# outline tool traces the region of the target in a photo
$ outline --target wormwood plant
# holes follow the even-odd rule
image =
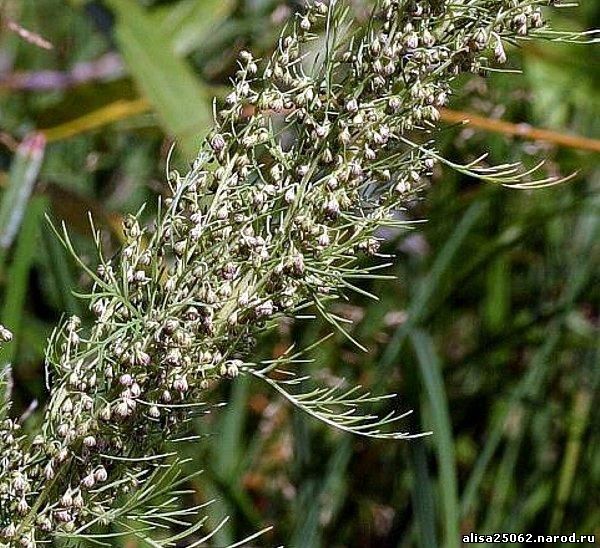
[[[329,311],[328,302],[358,290],[356,279],[377,277],[384,264],[359,260],[363,255],[379,257],[379,229],[402,224],[394,215],[411,203],[438,161],[483,180],[526,188],[556,183],[553,179],[534,181],[516,165],[486,166],[480,161],[464,166],[451,163],[436,152],[434,140],[439,111],[448,101],[453,80],[462,73],[486,71],[506,61],[504,44],[532,35],[556,39],[579,39],[547,30],[540,9],[548,0],[381,0],[364,26],[356,24],[343,2],[312,2],[288,24],[271,59],[262,66],[248,51],[241,52],[235,81],[222,109],[215,112],[215,126],[188,173],[168,172],[170,197],[160,203],[158,217],[151,226],[141,227],[138,214],[124,220],[125,246],[109,261],[102,252],[99,233],[94,229],[99,264],[95,270],[77,256],[65,227],[56,233],[94,283],[86,298],[97,320],[87,329],[76,316],[68,319],[53,332],[47,349],[46,372],[50,398],[40,430],[32,437],[20,435],[20,423],[8,417],[8,401],[0,410],[0,538],[4,546],[33,546],[53,540],[107,542],[117,533],[104,530],[108,522],[154,546],[169,546],[197,534],[204,520],[195,518],[201,507],[177,509],[177,498],[186,481],[176,455],[164,452],[165,442],[184,438],[189,420],[207,411],[203,395],[214,384],[243,374],[257,376],[310,415],[344,431],[373,438],[408,439],[412,434],[390,430],[388,426],[404,415],[375,416],[359,409],[386,397],[338,387],[299,392],[295,367],[304,355],[291,349],[277,360],[257,363],[251,360],[257,338],[283,318],[316,311],[344,333],[343,320]],[[155,530],[188,522],[178,533],[161,537]],[[2,327],[0,339],[9,343],[12,335]],[[201,545],[211,534],[190,542],[189,546]]]

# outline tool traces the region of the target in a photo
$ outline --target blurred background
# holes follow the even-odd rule
[[[410,231],[386,234],[386,250],[396,255],[391,280],[364,285],[382,298],[376,303],[356,295],[336,312],[355,320],[353,332],[370,351],[365,355],[337,335],[317,348],[305,370],[323,385],[340,380],[399,395],[389,406],[416,411],[401,427],[416,432],[433,430],[434,435],[409,442],[370,441],[333,432],[291,408],[263,386],[248,379],[224,386],[209,398],[230,403],[194,425],[203,440],[186,445],[189,470],[204,469],[186,503],[217,499],[208,511],[213,525],[227,514],[231,518],[215,537],[214,546],[224,546],[270,524],[275,527],[253,544],[258,546],[349,547],[459,546],[462,532],[595,533],[600,540],[600,423],[598,419],[600,368],[600,161],[600,62],[600,46],[529,42],[510,50],[509,65],[524,72],[465,78],[444,119],[438,141],[445,157],[465,163],[488,151],[491,163],[521,162],[529,168],[545,158],[542,174],[578,174],[572,182],[544,190],[518,191],[483,184],[446,169],[437,170],[427,193],[411,208],[411,219],[428,221]],[[49,332],[64,313],[91,317],[71,291],[88,284],[51,232],[44,215],[65,221],[82,255],[94,259],[86,211],[103,227],[109,255],[120,244],[120,217],[149,203],[142,216],[151,220],[157,195],[164,192],[165,159],[172,143],[177,142],[177,165],[185,167],[211,125],[212,97],[223,98],[241,48],[267,57],[284,23],[300,2],[273,0],[190,0],[166,1],[2,0],[0,38],[0,322],[15,332],[15,341],[0,358],[13,363],[15,414],[45,403],[43,352]],[[276,356],[293,341],[306,347],[329,330],[317,321],[285,322],[259,346],[264,357]],[[590,1],[550,13],[555,28],[581,30],[600,26],[600,2]],[[352,2],[359,18],[367,14],[366,2]],[[532,127],[553,131],[540,142]],[[138,542],[127,538],[113,545],[134,548]],[[40,415],[34,412],[27,424],[34,429]],[[468,112],[473,124],[459,124]]]

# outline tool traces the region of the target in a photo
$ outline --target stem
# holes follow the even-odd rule
[[[486,131],[519,137],[523,139],[547,142],[558,146],[595,152],[600,152],[600,140],[562,133],[550,130],[532,127],[531,125],[524,123],[516,124],[497,119],[489,118],[468,112],[449,109],[445,108],[440,111],[442,120],[451,123],[467,124],[473,127]]]

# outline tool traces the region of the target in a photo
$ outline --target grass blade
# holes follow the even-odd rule
[[[439,545],[436,533],[436,525],[437,513],[434,502],[434,494],[433,483],[428,470],[427,458],[424,439],[416,439],[408,445],[410,467],[412,471],[411,478],[411,496],[414,510],[415,522],[418,530],[417,537],[417,545],[421,548],[437,548]]]
[[[26,137],[17,149],[10,171],[8,187],[3,196],[0,206],[0,263],[2,263],[6,252],[9,248],[17,235],[42,164],[46,140],[41,133],[33,133]]]
[[[204,0],[200,3],[196,0],[184,0],[172,5],[163,6],[153,10],[151,16],[156,25],[160,25],[169,36],[175,52],[181,55],[186,55],[200,47],[211,31],[233,9],[235,2],[231,0]]]
[[[46,204],[46,200],[40,197],[35,197],[30,203],[19,234],[13,260],[8,271],[8,279],[2,311],[1,321],[14,335],[13,341],[0,350],[0,363],[13,363],[17,351],[25,301],[28,289],[29,272],[36,257],[37,249],[36,241],[40,224]]]
[[[411,341],[416,353],[418,365],[431,411],[433,436],[440,472],[440,484],[442,512],[445,532],[445,547],[458,547],[460,543],[458,492],[455,459],[455,452],[447,400],[441,370],[441,362],[436,354],[431,338],[421,330],[413,330],[410,334]]]
[[[437,256],[428,274],[420,285],[416,295],[411,300],[407,321],[399,326],[387,346],[379,365],[382,376],[395,361],[401,349],[406,336],[411,328],[418,325],[428,316],[432,302],[442,283],[446,280],[448,272],[462,245],[470,232],[486,211],[487,203],[480,201],[474,201],[464,214],[456,228],[449,237]]]
[[[175,55],[169,38],[159,26],[154,25],[149,15],[137,3],[124,0],[107,0],[107,4],[113,9],[117,16],[117,22],[115,36],[122,54],[135,80],[144,94],[152,104],[166,131],[176,136],[185,154],[191,158],[196,152],[199,142],[198,135],[206,134],[212,125],[212,118],[210,106],[210,96],[185,61]]]
[[[568,500],[573,487],[573,484],[580,458],[583,437],[589,422],[593,399],[592,391],[589,386],[584,386],[575,394],[574,399],[569,434],[559,478],[556,502],[550,523],[550,532],[555,533],[559,532]],[[593,356],[597,361],[598,355]]]

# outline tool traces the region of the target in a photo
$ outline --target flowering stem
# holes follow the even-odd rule
[[[572,135],[545,129],[533,127],[528,124],[516,124],[497,119],[485,117],[477,114],[444,108],[440,110],[441,120],[451,123],[456,123],[463,124],[486,131],[504,134],[530,140],[543,141],[554,145],[581,150],[596,152],[600,152],[600,140],[588,138],[576,135]]]
[[[491,61],[504,62],[503,38],[514,40],[544,26],[540,8],[546,0],[474,0],[468,3],[380,0],[367,26],[355,28],[343,3],[314,1],[293,19],[261,74],[252,53],[241,52],[233,89],[215,115],[215,126],[188,173],[168,172],[171,196],[159,204],[159,213],[153,226],[141,227],[138,216],[128,216],[123,223],[124,247],[116,257],[105,259],[94,227],[99,263],[96,272],[77,256],[66,229],[57,235],[94,282],[86,298],[97,320],[88,330],[73,316],[55,329],[47,349],[47,370],[52,389],[41,432],[30,441],[17,436],[18,425],[7,419],[0,428],[0,445],[6,455],[0,472],[0,539],[30,547],[57,536],[78,540],[97,533],[98,526],[108,522],[128,528],[128,520],[139,521],[139,536],[148,540],[147,524],[168,528],[171,523],[162,521],[152,483],[176,485],[178,460],[162,453],[165,440],[176,439],[203,407],[204,392],[216,383],[250,373],[262,379],[309,415],[343,431],[380,439],[410,439],[414,434],[390,431],[389,425],[407,414],[392,412],[382,417],[360,411],[360,406],[388,399],[339,386],[297,392],[302,379],[293,370],[302,355],[283,355],[276,365],[287,372],[285,379],[266,377],[273,365],[250,362],[258,338],[284,317],[293,317],[309,306],[353,341],[325,304],[354,290],[354,278],[376,278],[379,265],[361,266],[364,255],[381,260],[379,229],[399,222],[395,218],[425,186],[437,160],[487,181],[527,185],[531,173],[508,164],[495,168],[452,164],[437,154],[432,139],[457,74],[483,71]],[[306,57],[323,26],[326,32],[325,45],[311,67]],[[164,541],[164,546],[184,538],[181,533]]]

